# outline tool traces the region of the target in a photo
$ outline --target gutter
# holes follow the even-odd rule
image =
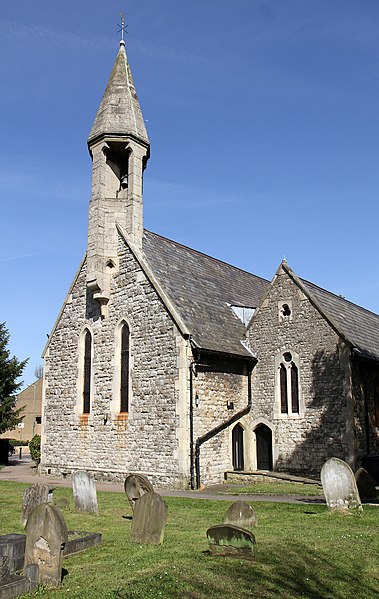
[[[193,438],[191,438],[191,489],[195,489],[193,477],[193,461],[195,462],[196,482],[196,488],[200,489],[200,478],[201,474],[200,465],[200,449],[203,444],[221,432],[229,427],[241,418],[250,412],[252,404],[251,383],[252,365],[250,361],[247,361],[248,391],[248,402],[245,408],[244,408],[235,414],[229,419],[218,425],[203,435],[197,438],[195,446],[195,459],[193,459]],[[193,401],[192,378],[190,373],[190,392],[191,402]],[[192,416],[191,420],[192,428],[192,436],[193,434],[193,403],[192,406]],[[190,414],[191,412],[191,403],[190,404]]]

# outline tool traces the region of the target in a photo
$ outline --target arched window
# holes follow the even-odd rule
[[[121,342],[120,377],[120,412],[128,412],[129,408],[129,358],[130,342],[129,344],[130,333],[128,325],[124,323],[121,329]]]
[[[293,356],[291,352],[286,351],[279,357],[277,389],[278,391],[278,406],[281,415],[299,415],[300,411],[300,399],[298,357]]]
[[[92,359],[92,337],[90,332],[87,329],[85,333],[84,344],[84,356],[83,379],[83,414],[90,414],[91,381]]]

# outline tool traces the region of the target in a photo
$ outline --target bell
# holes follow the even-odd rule
[[[120,183],[121,187],[121,189],[127,189],[128,185],[128,176],[129,175],[125,174],[123,175],[122,175]]]

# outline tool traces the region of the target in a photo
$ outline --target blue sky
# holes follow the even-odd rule
[[[87,213],[91,187],[91,164],[86,141],[118,49],[120,12],[124,10],[128,26],[127,51],[151,143],[151,156],[146,173],[144,191],[145,227],[271,280],[283,256],[298,275],[379,313],[378,245],[377,234],[379,219],[379,4],[377,0],[156,0],[117,2],[106,0],[65,0],[64,4],[43,0],[3,0],[0,21],[0,106],[2,141],[0,148],[0,186],[1,208],[0,265],[1,270],[0,321],[5,321],[11,335],[11,351],[21,359],[30,357],[23,381],[31,383],[45,343],[85,250],[87,235]]]

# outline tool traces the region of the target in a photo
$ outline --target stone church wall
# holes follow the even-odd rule
[[[252,432],[260,422],[266,423],[273,431],[273,469],[318,476],[323,462],[332,455],[352,461],[353,431],[353,416],[351,412],[351,390],[346,382],[350,380],[349,373],[349,363],[343,343],[328,323],[319,313],[285,271],[281,269],[275,279],[262,306],[256,314],[248,332],[251,347],[257,354],[258,362],[253,372],[251,426]],[[297,362],[299,373],[300,407],[299,414],[281,415],[278,373],[280,358],[284,352],[290,352]],[[288,306],[284,311],[288,316],[283,315],[283,305]]]
[[[154,289],[124,242],[120,239],[119,254],[119,274],[113,278],[108,318],[100,318],[98,304],[87,294],[85,264],[81,271],[52,336],[46,356],[45,376],[46,394],[44,411],[45,431],[43,446],[42,470],[46,473],[62,476],[79,469],[86,469],[98,479],[122,481],[126,473],[133,471],[145,473],[155,485],[166,486],[186,484],[185,474],[179,464],[179,440],[181,423],[177,411],[179,399],[178,368],[178,331]],[[130,327],[131,359],[131,392],[129,414],[121,415],[113,408],[115,370],[117,366],[115,358],[115,330],[123,317]],[[78,383],[79,353],[79,337],[87,325],[93,336],[93,397],[90,415],[82,415],[82,403]]]
[[[193,381],[194,397],[198,404],[194,409],[194,432],[195,440],[231,418],[235,414],[247,406],[248,400],[247,368],[244,361],[204,356],[201,363],[197,368],[197,374]],[[228,427],[204,443],[200,449],[201,483],[205,485],[218,483],[224,481],[224,472],[232,468],[232,461],[230,435],[230,428]]]

